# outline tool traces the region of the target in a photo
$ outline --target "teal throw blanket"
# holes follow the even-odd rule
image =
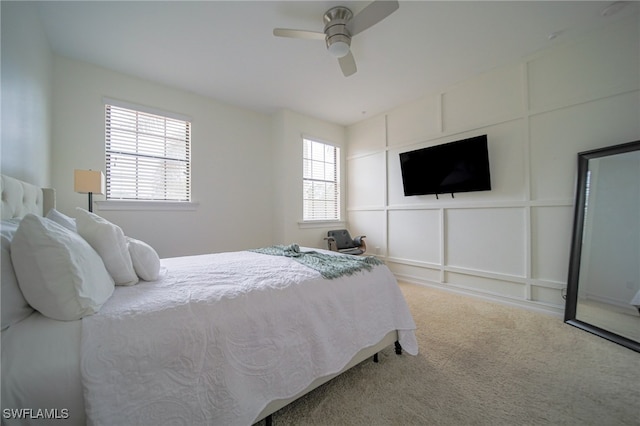
[[[279,245],[268,247],[248,250],[254,252],[269,255],[289,257],[302,264],[319,272],[325,279],[332,279],[340,277],[344,275],[350,275],[362,270],[371,270],[373,266],[383,264],[383,262],[372,256],[361,257],[350,255],[333,255],[311,251],[301,252],[298,244],[292,244],[287,246]]]

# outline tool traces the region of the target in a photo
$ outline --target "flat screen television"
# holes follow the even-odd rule
[[[459,192],[484,191],[491,189],[490,172],[487,142],[487,135],[475,137],[417,150],[400,153],[400,161],[404,193],[407,196],[434,194],[453,194]]]

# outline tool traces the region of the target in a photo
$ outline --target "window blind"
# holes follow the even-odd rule
[[[303,139],[303,221],[340,220],[340,175],[339,171],[340,148],[335,146],[308,139]]]
[[[122,107],[105,104],[106,185],[106,198],[114,200],[181,201],[191,201],[190,162],[190,143],[191,123],[187,121]]]

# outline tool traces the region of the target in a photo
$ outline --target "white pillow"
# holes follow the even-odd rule
[[[49,211],[45,217],[57,223],[74,232],[77,232],[76,220],[60,212],[54,208],[49,210]]]
[[[98,254],[81,236],[48,219],[28,213],[22,220],[11,243],[11,257],[22,293],[31,306],[46,316],[58,320],[76,320],[99,311],[101,307],[111,296],[114,290],[114,283]]]
[[[156,251],[148,244],[142,241],[128,237],[126,237],[130,254],[136,274],[142,279],[146,281],[154,281],[158,278],[160,269],[160,260]]]
[[[20,290],[11,259],[11,242],[20,223],[20,219],[10,219],[1,221],[0,226],[0,234],[1,250],[0,254],[1,266],[1,292],[0,296],[1,304],[1,329],[3,330],[29,316],[34,310],[28,303]]]
[[[96,250],[101,257],[108,271],[114,280],[116,285],[135,285],[138,281],[138,276],[136,275],[128,248],[125,236],[121,228],[103,218],[84,209],[78,207],[76,210],[76,221],[78,233]]]

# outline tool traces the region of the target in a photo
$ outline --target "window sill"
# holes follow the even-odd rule
[[[95,202],[98,210],[107,211],[124,210],[133,211],[195,211],[200,204],[196,202],[181,202],[159,201],[142,201],[108,200],[106,201],[99,201]]]
[[[323,228],[333,227],[336,228],[344,228],[346,224],[344,221],[298,221],[298,225],[300,229]]]

